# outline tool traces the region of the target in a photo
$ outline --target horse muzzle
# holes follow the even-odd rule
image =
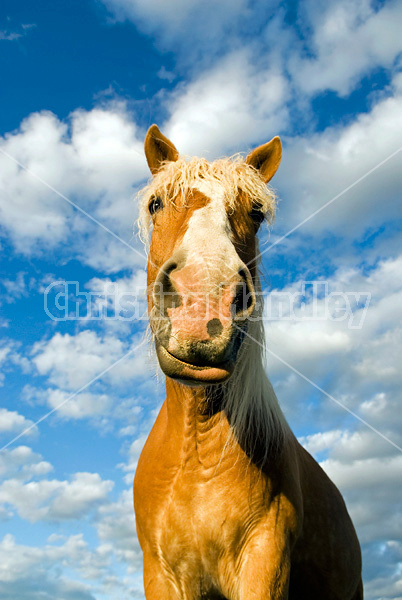
[[[237,357],[247,326],[247,321],[255,306],[255,295],[250,273],[243,263],[234,274],[230,271],[226,281],[215,277],[211,280],[206,278],[204,269],[190,266],[183,260],[181,264],[177,259],[166,262],[153,285],[150,318],[150,325],[155,337],[156,349],[160,365],[166,375],[189,385],[206,385],[223,382],[233,373]],[[222,269],[217,269],[215,274],[222,274]]]

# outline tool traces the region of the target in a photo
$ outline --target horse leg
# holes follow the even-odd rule
[[[173,577],[169,577],[167,570],[163,568],[159,560],[149,553],[144,552],[143,561],[144,588],[146,600],[182,600],[183,597],[181,592],[175,584]]]
[[[253,543],[253,548],[246,552],[240,574],[240,592],[238,595],[238,600],[288,600],[289,588],[290,566],[290,556],[288,550],[284,547],[281,551],[277,545],[265,544],[263,539]]]

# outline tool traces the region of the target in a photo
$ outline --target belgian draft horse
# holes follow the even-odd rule
[[[181,159],[174,145],[153,124],[145,139],[145,154],[153,177],[141,195],[140,224],[144,235],[152,228],[148,267],[148,310],[159,363],[166,376],[167,396],[141,454],[134,482],[134,500],[138,538],[143,551],[146,600],[285,600],[359,600],[363,598],[360,545],[340,492],[291,432],[264,370],[262,308],[259,290],[257,230],[264,218],[273,219],[276,199],[267,185],[279,166],[282,151],[279,137],[253,150],[244,161],[240,156],[211,162],[199,158]]]

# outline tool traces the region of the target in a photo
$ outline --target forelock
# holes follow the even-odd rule
[[[234,210],[240,192],[247,196],[251,206],[257,206],[266,216],[267,222],[272,222],[275,215],[276,199],[273,190],[268,187],[255,168],[245,163],[243,157],[239,154],[228,158],[224,158],[209,162],[205,159],[194,157],[189,160],[183,158],[165,163],[158,172],[138,194],[140,205],[138,223],[140,235],[143,241],[147,244],[152,221],[148,209],[149,199],[154,195],[160,196],[164,202],[174,202],[176,197],[186,198],[190,190],[197,188],[197,182],[202,182],[211,186],[218,185],[224,190],[225,203],[229,210]]]

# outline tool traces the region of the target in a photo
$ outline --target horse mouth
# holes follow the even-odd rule
[[[224,382],[232,375],[235,364],[235,360],[230,359],[220,363],[212,364],[193,364],[175,356],[171,353],[161,344],[156,341],[156,350],[160,366],[166,375],[187,385],[210,385]]]

